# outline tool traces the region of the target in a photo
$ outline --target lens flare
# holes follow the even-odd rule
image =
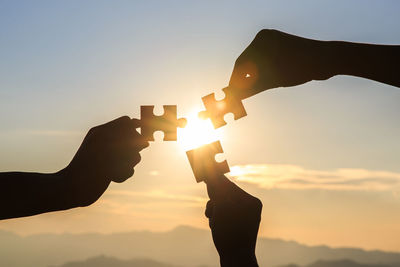
[[[193,149],[205,144],[207,144],[221,139],[222,134],[220,130],[215,130],[210,120],[209,119],[205,120],[199,118],[197,112],[191,112],[187,117],[187,124],[185,128],[178,128],[178,143],[182,146],[185,151]]]

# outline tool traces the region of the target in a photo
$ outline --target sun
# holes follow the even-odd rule
[[[186,117],[187,121],[187,124],[185,128],[178,128],[178,137],[177,141],[180,146],[182,146],[185,151],[193,149],[205,144],[207,144],[221,139],[222,135],[221,131],[215,130],[210,120],[209,119],[205,120],[198,118],[198,112],[192,112]]]

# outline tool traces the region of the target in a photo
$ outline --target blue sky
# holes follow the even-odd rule
[[[180,116],[201,108],[201,97],[226,86],[236,58],[262,28],[272,28],[315,39],[394,44],[400,44],[400,1],[119,1],[0,1],[0,170],[56,171],[65,166],[73,156],[87,130],[91,127],[123,115],[138,116],[141,104],[177,104]],[[368,172],[367,176],[379,175],[374,171],[384,171],[387,179],[395,179],[400,171],[398,160],[400,153],[400,128],[398,117],[400,113],[400,89],[353,77],[336,77],[328,81],[314,82],[293,88],[271,90],[244,101],[248,116],[223,128],[221,141],[230,166],[256,165],[287,166],[288,170],[303,168],[302,174],[325,172],[346,180],[338,169],[355,169]],[[384,221],[392,226],[382,235],[400,232],[400,217],[395,215],[400,205],[396,190],[378,183],[362,185],[359,190],[347,187],[342,190],[322,187],[302,189],[287,188],[267,189],[256,182],[241,185],[265,200],[275,199],[274,207],[266,206],[275,217],[269,221],[266,213],[262,234],[313,243],[320,243],[400,250],[400,243],[388,245],[377,235],[366,241],[360,235],[347,237],[368,215],[380,216],[379,205],[389,207]],[[176,209],[173,214],[160,213],[153,204],[132,207],[131,222],[119,228],[111,220],[108,229],[98,224],[96,214],[103,216],[104,205],[113,201],[113,210],[124,205],[112,192],[104,196],[105,202],[85,211],[86,228],[80,228],[83,211],[75,211],[1,223],[0,227],[23,233],[26,222],[32,225],[28,232],[49,231],[82,231],[88,229],[99,231],[113,231],[143,228],[157,230],[183,223],[206,227],[206,223],[195,216],[202,216],[202,203],[182,207],[177,201],[164,208]],[[132,194],[141,203],[155,195],[170,198],[178,195],[205,198],[203,186],[195,184],[180,144],[156,142],[144,155],[133,181],[111,187],[125,197]],[[278,204],[282,199],[311,206],[317,199],[340,210],[341,204],[332,200],[349,195],[355,197],[347,203],[349,214],[367,201],[376,204],[376,209],[347,217],[355,225],[338,229],[322,227],[320,221],[306,221],[314,210],[295,215],[297,220],[305,223],[300,226],[290,225],[290,205],[285,209]],[[309,233],[317,227],[326,235],[322,240]],[[380,224],[375,220],[362,229],[369,232]],[[167,158],[182,169],[178,171],[164,162]],[[318,209],[320,217],[330,217]],[[286,198],[292,191],[294,198]]]

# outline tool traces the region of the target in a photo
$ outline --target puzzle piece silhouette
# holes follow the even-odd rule
[[[205,119],[210,118],[212,122],[215,129],[220,127],[226,125],[226,123],[224,119],[224,115],[228,113],[233,113],[235,120],[239,119],[247,115],[247,114],[242,102],[242,98],[231,88],[227,87],[222,89],[225,94],[225,98],[219,101],[215,100],[215,95],[214,93],[201,97],[206,110],[199,113],[199,117]]]
[[[164,132],[164,141],[177,141],[177,127],[181,128],[185,127],[187,122],[185,118],[177,119],[177,105],[163,105],[164,110],[164,114],[160,116],[157,116],[153,114],[154,108],[153,104],[146,106],[141,106],[141,134],[146,141],[154,141],[154,132],[160,130]]]
[[[222,146],[219,141],[212,142],[214,143],[207,144],[195,149],[187,151],[186,153],[195,177],[197,182],[205,181],[206,183],[208,178],[212,178],[226,173],[230,171],[227,161],[219,162],[215,162],[215,155],[223,152]]]

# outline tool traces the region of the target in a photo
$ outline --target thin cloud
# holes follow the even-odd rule
[[[318,170],[306,169],[300,166],[292,165],[270,164],[256,164],[254,165],[239,165],[231,167],[231,171],[229,175],[234,179],[239,182],[255,184],[262,188],[307,189],[345,190],[388,191],[396,191],[400,190],[400,173],[384,171],[375,171],[371,170],[346,168],[324,171]]]
[[[204,207],[204,206],[208,199],[191,195],[174,194],[159,190],[137,192],[126,190],[109,190],[106,195],[108,197],[104,197],[99,201],[102,206],[102,211],[114,214],[131,214],[138,215],[138,217],[148,218],[164,216],[170,216],[163,213],[163,215],[152,212],[148,212],[148,210],[154,210],[158,209],[165,210],[163,205],[170,207]],[[128,198],[132,201],[127,201],[123,198]]]
[[[26,134],[32,135],[45,136],[54,136],[58,137],[75,136],[80,136],[84,134],[83,132],[77,131],[70,131],[52,130],[28,130],[30,131],[26,131]]]
[[[116,196],[140,197],[143,197],[158,200],[180,201],[190,202],[195,203],[203,203],[207,201],[208,199],[191,195],[174,194],[165,192],[166,191],[157,190],[141,192],[137,192],[125,190],[113,190],[108,192],[109,195]]]
[[[36,136],[57,137],[69,137],[84,136],[86,132],[78,131],[58,130],[45,130],[47,129],[41,130],[33,130],[28,129],[24,130],[15,130],[1,131],[0,134],[2,136],[16,136],[16,135],[20,136],[24,136],[28,135],[32,136]]]

